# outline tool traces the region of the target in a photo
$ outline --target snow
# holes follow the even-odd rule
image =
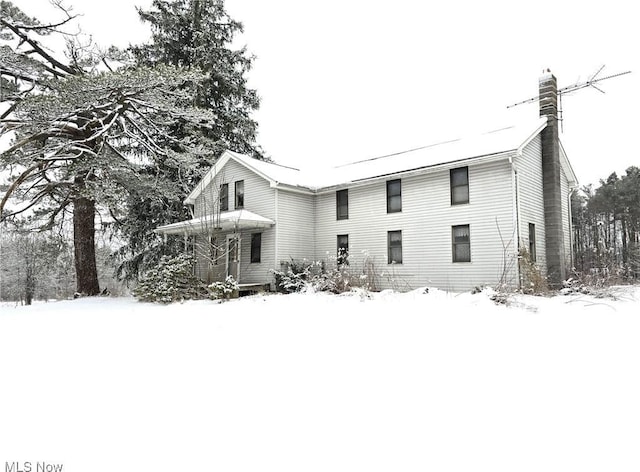
[[[640,365],[640,287],[618,287],[615,299],[581,295],[549,297],[513,296],[509,306],[497,305],[489,299],[490,292],[455,294],[432,289],[407,293],[258,295],[228,302],[199,301],[165,306],[141,303],[129,298],[91,298],[21,307],[5,304],[0,309],[0,461],[63,463],[65,471],[215,470],[220,471],[352,471],[356,470],[441,471],[628,471],[640,469]]]
[[[456,139],[437,141],[432,144],[413,149],[333,167],[326,166],[320,163],[305,169],[296,169],[272,163],[258,161],[238,153],[230,153],[238,160],[262,173],[275,182],[316,190],[396,173],[421,169],[468,159],[494,155],[516,150],[528,141],[534,134],[542,129],[546,123],[546,117],[541,117],[534,120],[525,120],[506,127],[487,132],[472,134]]]

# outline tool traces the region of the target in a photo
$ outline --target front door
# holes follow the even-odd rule
[[[237,281],[239,281],[239,274],[240,252],[240,239],[238,234],[232,234],[227,236],[227,252],[226,256],[227,266],[227,276],[231,276]]]

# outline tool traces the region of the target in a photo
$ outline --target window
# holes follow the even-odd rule
[[[348,189],[336,191],[336,219],[339,220],[348,219]]]
[[[348,265],[349,245],[349,239],[348,235],[337,235],[337,263],[340,267],[340,265]]]
[[[536,243],[535,224],[529,223],[529,254],[531,261],[532,262],[536,262]]]
[[[453,262],[471,262],[470,253],[470,230],[469,225],[452,226],[452,242]]]
[[[242,180],[240,181],[236,181],[235,184],[235,209],[240,209],[244,208],[244,181]]]
[[[229,208],[228,203],[228,184],[226,183],[221,185],[220,189],[220,193],[219,197],[220,201],[220,211],[228,211]]]
[[[399,212],[402,210],[401,187],[401,179],[387,181],[386,185],[387,187],[387,213]]]
[[[450,169],[450,176],[451,204],[453,205],[469,203],[469,194],[468,171],[468,167],[460,167],[462,168]]]
[[[402,231],[388,231],[388,264],[396,263],[398,264],[402,263]]]
[[[251,238],[251,246],[250,263],[261,263],[261,239],[262,233],[252,233]]]

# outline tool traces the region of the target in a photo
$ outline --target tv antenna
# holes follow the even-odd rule
[[[557,90],[558,100],[558,119],[560,122],[562,131],[562,96],[584,88],[591,87],[604,94],[605,92],[598,86],[599,82],[631,73],[631,71],[626,71],[617,73],[602,77],[598,76],[604,69],[606,65],[602,65],[588,80],[564,87]],[[540,100],[540,95],[507,106],[508,109],[519,105],[536,102]]]

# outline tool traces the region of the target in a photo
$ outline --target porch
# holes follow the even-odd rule
[[[246,210],[236,210],[221,213],[217,215],[207,215],[189,220],[159,227],[154,232],[164,235],[165,239],[171,235],[184,237],[185,251],[192,252],[196,260],[194,272],[199,278],[208,283],[225,280],[228,276],[232,276],[240,286],[240,294],[255,293],[269,288],[271,275],[268,264],[263,263],[265,252],[271,255],[270,247],[275,240],[272,229],[274,221]]]

